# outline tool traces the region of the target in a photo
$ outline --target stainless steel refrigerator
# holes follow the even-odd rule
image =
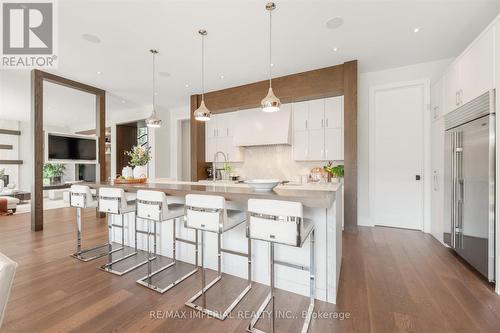
[[[445,116],[445,199],[444,241],[469,263],[490,281],[494,281],[495,273],[495,126],[495,92],[492,90],[451,112]]]

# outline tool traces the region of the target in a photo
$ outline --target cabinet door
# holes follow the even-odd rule
[[[217,151],[217,138],[215,137],[207,137],[205,143],[205,161],[208,162],[213,162],[214,155]]]
[[[205,135],[206,139],[216,137],[217,124],[217,120],[218,116],[216,115],[214,115],[209,121],[205,122]]]
[[[294,131],[303,131],[307,130],[308,125],[309,107],[308,101],[304,101],[306,102],[301,102],[293,103],[293,117]]]
[[[432,116],[435,120],[436,119],[442,114],[443,114],[443,101],[444,91],[443,82],[443,78],[441,78],[435,82],[431,87],[431,92],[430,90],[431,96],[430,95],[431,101],[431,110]]]
[[[229,129],[230,125],[231,117],[230,113],[221,113],[223,114],[218,114],[216,115],[217,119],[217,121],[215,133],[217,137],[225,137],[229,136]]]
[[[343,153],[343,132],[341,128],[336,128],[334,129],[325,129],[325,139],[324,160],[344,160]]]
[[[308,129],[311,130],[321,129],[324,128],[324,120],[325,104],[325,100],[323,99],[320,99],[316,100],[310,100],[309,103],[309,112]]]
[[[320,161],[324,159],[324,143],[325,133],[324,129],[316,129],[312,130],[308,130],[308,160],[315,161]]]
[[[294,134],[293,142],[293,146],[294,160],[303,161],[308,160],[308,131],[295,131]]]
[[[464,104],[494,88],[494,74],[495,68],[494,63],[495,59],[494,54],[494,29],[490,29],[478,40],[474,43],[470,49],[465,52],[459,61],[460,70],[461,94],[461,104]]]
[[[460,86],[460,70],[458,61],[455,61],[448,69],[444,76],[445,94],[444,105],[445,103],[445,114],[457,108],[460,104],[459,94]]]
[[[226,126],[226,135],[233,138],[235,130],[237,126],[237,119],[238,115],[237,112],[228,112],[230,113],[226,113],[225,128]]]
[[[325,99],[325,128],[343,128],[343,96],[339,96]]]

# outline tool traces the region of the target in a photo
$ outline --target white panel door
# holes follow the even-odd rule
[[[324,128],[324,120],[325,100],[323,99],[318,99],[316,100],[310,100],[309,103],[309,112],[308,129],[311,130],[321,129]]]
[[[339,96],[325,99],[325,128],[343,128],[343,96]]]
[[[324,129],[316,129],[307,131],[309,132],[308,141],[308,160],[315,161],[320,161],[324,159],[324,136],[325,132]]]
[[[308,160],[308,131],[295,131],[294,133],[293,146],[294,160],[296,160],[303,161]]]
[[[332,129],[325,129],[325,141],[324,160],[334,160],[339,161],[343,160],[343,132],[341,128],[336,128]]]
[[[443,242],[444,200],[444,155],[445,147],[444,149],[445,133],[444,118],[442,117],[432,123],[431,142],[431,157],[432,179],[431,206],[431,232],[433,236],[441,242]]]
[[[424,83],[408,83],[408,85],[401,85],[389,87],[372,88],[371,93],[370,127],[371,133],[370,162],[371,166],[370,181],[372,188],[370,193],[371,213],[374,224],[412,229],[423,230],[423,224],[423,119],[427,97],[428,85]]]
[[[494,48],[494,29],[490,29],[478,40],[473,45],[462,57],[459,62],[460,66],[460,78],[462,94],[462,104],[464,104],[494,88],[495,61]]]
[[[293,103],[293,115],[294,131],[304,131],[307,129],[308,123],[309,109],[309,105],[307,101],[303,102],[301,102]]]
[[[207,139],[210,138],[216,137],[217,124],[217,120],[218,116],[216,115],[214,115],[209,121],[205,122],[205,135]]]

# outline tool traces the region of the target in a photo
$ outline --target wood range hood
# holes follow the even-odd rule
[[[342,64],[295,74],[273,78],[273,89],[276,95],[280,98],[282,103],[288,103],[344,95],[344,154],[345,176],[344,194],[345,228],[357,226],[357,88],[358,64],[356,59]],[[260,100],[265,96],[269,87],[269,80],[257,82],[221,90],[205,93],[204,98],[206,106],[215,114],[260,107]],[[205,178],[205,123],[197,121],[193,118],[193,113],[201,104],[201,95],[191,95],[190,101],[191,111],[191,179],[195,181]]]

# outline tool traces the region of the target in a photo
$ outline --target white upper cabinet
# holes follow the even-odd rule
[[[444,113],[447,113],[485,93],[489,90],[495,88],[495,26],[491,25],[464,51],[450,66],[444,76]]]
[[[482,35],[462,56],[459,62],[460,68],[460,79],[462,92],[461,103],[464,104],[483,94],[489,90],[494,88],[494,73],[495,67],[494,63],[495,59],[494,52],[494,30],[492,27]]]
[[[443,108],[444,100],[444,78],[441,78],[432,84],[430,94],[431,94],[430,99],[431,97],[431,114],[433,119],[437,119],[438,117],[444,113],[444,106]]]
[[[325,99],[325,128],[343,128],[343,97],[333,97]]]
[[[309,105],[308,101],[304,101],[306,102],[298,102],[293,104],[293,113],[294,131],[303,131],[307,130],[308,126],[309,109]]]
[[[231,112],[229,113],[225,113],[213,115],[209,121],[205,123],[205,162],[213,162],[214,154],[218,151],[223,151],[226,155],[229,162],[238,162],[243,160],[243,155],[240,147],[236,147],[233,142],[234,128],[236,125],[236,112]]]
[[[294,159],[300,161],[343,160],[343,96],[313,100],[302,102],[294,103],[293,108],[294,130],[294,138],[293,143]]]

